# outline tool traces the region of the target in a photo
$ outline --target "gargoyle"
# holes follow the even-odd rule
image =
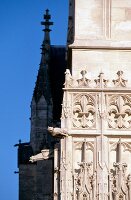
[[[29,161],[33,163],[41,160],[46,160],[53,157],[53,150],[51,149],[45,149],[41,150],[42,151],[38,154],[33,156],[31,156]]]
[[[61,137],[59,138],[64,137],[70,136],[69,135],[66,129],[59,128],[49,127],[48,128],[48,132],[54,137]]]

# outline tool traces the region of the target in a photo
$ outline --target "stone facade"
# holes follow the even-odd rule
[[[67,69],[65,73],[64,93],[62,105],[61,124],[60,128],[57,123],[49,123],[51,118],[46,114],[49,110],[51,115],[52,101],[51,96],[43,94],[37,103],[32,100],[31,135],[31,144],[35,154],[30,156],[30,160],[33,164],[30,172],[35,174],[32,178],[32,187],[36,194],[32,199],[76,200],[131,200],[131,77],[130,79],[131,70],[131,0],[69,0],[69,16],[67,44]],[[39,133],[37,138],[36,126],[37,124],[35,120],[40,120],[40,125],[38,122],[38,129],[44,131]],[[36,116],[36,104],[40,112]],[[41,142],[44,138],[44,146],[40,147]],[[42,132],[47,136],[42,139]],[[28,198],[22,198],[19,200],[28,200]],[[34,168],[38,169],[33,173]],[[49,130],[47,135],[47,125]]]
[[[130,152],[131,144],[131,136],[130,132],[131,126],[130,118],[131,102],[131,88],[127,88],[127,80],[124,79],[122,71],[118,71],[117,74],[118,78],[112,80],[112,86],[108,87],[109,80],[105,79],[104,74],[100,73],[97,79],[90,80],[84,69],[81,73],[81,78],[75,79],[71,76],[69,70],[67,70],[65,84],[61,124],[62,128],[67,128],[69,136],[61,140],[61,147],[60,182],[63,189],[61,193],[61,199],[74,199],[78,200],[89,199],[98,199],[102,200],[107,199],[130,199],[130,189],[129,184],[130,180],[131,150]]]
[[[76,0],[69,3],[75,5],[74,20],[74,42],[68,47],[72,58],[71,62],[71,72],[67,69],[65,76],[65,83],[61,123],[61,127],[68,130],[69,136],[61,140],[61,155],[60,172],[61,194],[60,199],[90,199],[94,200],[96,199],[103,200],[110,199],[114,200],[121,199],[130,199],[130,177],[131,153],[130,149],[131,145],[131,117],[130,113],[131,109],[131,81],[130,77],[131,69],[131,30],[130,28],[131,20],[127,14],[131,7],[131,3],[129,0],[125,1],[105,0],[92,0],[88,1],[84,0]]]
[[[74,42],[69,45],[69,49],[71,57],[71,72],[67,69],[65,76],[65,83],[61,123],[61,127],[68,130],[69,136],[61,140],[60,149],[60,156],[61,160],[60,165],[60,184],[61,192],[60,199],[70,199],[81,200],[88,199],[93,200],[97,199],[101,200],[112,199],[110,200],[130,199],[130,193],[131,153],[130,149],[131,145],[131,136],[130,132],[131,126],[131,117],[130,113],[131,109],[131,80],[130,76],[131,70],[131,28],[130,30],[131,19],[127,17],[127,12],[131,7],[131,1],[99,0],[101,1],[91,0],[89,1],[83,0],[70,1],[70,4],[75,5],[74,20]]]

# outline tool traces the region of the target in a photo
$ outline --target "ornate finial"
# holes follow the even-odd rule
[[[41,25],[44,25],[45,27],[44,31],[46,31],[50,32],[51,30],[49,28],[52,24],[53,26],[53,22],[50,22],[51,16],[49,13],[49,11],[47,8],[46,13],[45,15],[44,13],[44,20],[46,21],[41,22]]]
[[[123,71],[119,71],[117,72],[118,78],[119,79],[113,80],[114,85],[117,87],[126,87],[126,82],[128,81],[122,78],[123,76]]]
[[[87,71],[86,70],[82,70],[81,72],[82,78],[77,80],[78,84],[79,88],[80,87],[84,86],[89,87],[90,79],[87,79],[86,77]]]
[[[94,80],[96,83],[96,87],[102,87],[100,88],[107,87],[108,80],[104,79],[104,74],[105,73],[101,72],[98,77],[99,78]]]
[[[52,24],[53,26],[53,22],[50,22],[51,16],[49,13],[49,11],[47,8],[46,12],[43,17],[44,19],[44,21],[40,23],[42,24],[40,25],[44,25],[46,27],[42,30],[45,32],[44,40],[42,46],[42,53],[43,55],[46,50],[48,52],[50,45],[50,34],[49,34],[51,30],[50,27]]]
[[[83,78],[87,73],[87,71],[86,70],[82,70],[81,73]]]

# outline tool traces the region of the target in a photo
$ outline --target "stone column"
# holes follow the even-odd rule
[[[97,146],[97,151],[96,149],[97,157],[97,173],[96,171],[97,175],[97,196],[98,200],[107,200],[108,198],[108,138],[103,136],[99,136],[99,138],[98,136],[96,140]]]
[[[73,181],[72,166],[72,137],[70,136],[69,135],[66,139],[66,168],[67,166],[66,175],[66,200],[72,200],[73,196]]]

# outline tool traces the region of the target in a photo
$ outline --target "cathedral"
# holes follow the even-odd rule
[[[49,10],[45,10],[44,19],[41,23],[44,27],[44,37],[41,49],[41,59],[36,82],[31,103],[31,119],[30,142],[17,144],[18,148],[19,188],[19,200],[131,200],[131,0],[69,0],[68,32],[67,37],[67,46],[51,45],[50,35],[51,27],[53,24]]]

